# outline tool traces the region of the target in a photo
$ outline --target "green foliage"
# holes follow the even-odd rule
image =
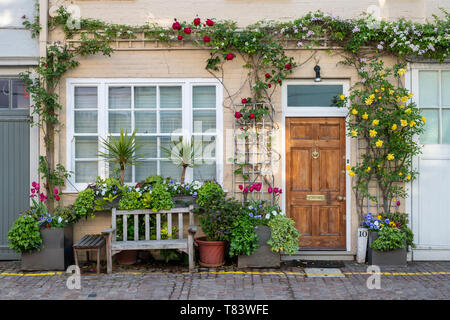
[[[286,254],[295,254],[299,250],[298,239],[300,235],[299,231],[295,227],[295,222],[291,219],[283,215],[276,215],[269,220],[268,225],[271,229],[271,237],[268,242],[274,252],[282,252]]]
[[[93,217],[94,215],[94,200],[95,198],[94,191],[91,187],[79,192],[79,193],[77,198],[74,203],[75,212],[80,218],[89,216]]]
[[[19,253],[24,252],[29,253],[40,249],[42,242],[40,231],[39,224],[36,219],[29,215],[21,215],[14,223],[12,227],[8,233],[8,239],[10,248]]]
[[[99,155],[107,161],[116,164],[120,167],[121,173],[120,181],[123,186],[124,182],[125,168],[128,165],[132,165],[138,162],[142,159],[143,155],[136,153],[140,146],[138,142],[135,137],[136,133],[136,130],[132,132],[130,138],[128,135],[127,130],[123,131],[123,128],[121,128],[119,137],[117,140],[114,136],[110,135],[110,137],[105,139],[101,139],[102,146],[106,150],[105,152],[99,151]]]
[[[202,185],[198,191],[198,195],[197,204],[201,207],[206,207],[224,199],[225,198],[225,194],[221,186],[218,184],[214,182],[207,182]]]
[[[229,253],[231,257],[239,255],[251,255],[259,247],[257,235],[255,231],[256,224],[256,220],[252,218],[247,214],[244,213],[233,221],[233,225],[230,243],[230,248]]]
[[[385,227],[378,231],[378,238],[372,243],[370,247],[376,250],[381,251],[390,251],[406,247],[405,246],[405,239],[406,237],[405,232],[397,228]]]
[[[385,69],[381,60],[375,59],[368,63],[364,60],[352,61],[359,65],[359,73],[364,81],[356,83],[348,97],[341,95],[336,104],[349,110],[348,124],[349,134],[352,138],[364,140],[368,146],[367,152],[361,154],[361,160],[354,166],[346,166],[350,176],[354,178],[353,187],[357,193],[357,198],[361,201],[365,196],[374,202],[378,200],[369,194],[368,183],[371,179],[375,179],[382,193],[384,211],[389,213],[392,199],[402,198],[406,196],[404,188],[398,183],[412,181],[417,176],[417,172],[412,169],[412,157],[421,153],[421,147],[413,138],[422,133],[426,119],[421,116],[421,110],[409,99],[413,96],[407,89],[393,85],[386,77],[400,78],[406,71],[404,65],[397,65],[392,69]]]
[[[393,213],[383,213],[381,214],[383,218],[384,219],[388,219],[395,222],[398,228],[404,232],[405,232],[406,236],[406,240],[407,246],[411,246],[413,248],[415,247],[414,240],[414,236],[413,232],[408,226],[409,221],[408,220],[408,214],[406,213],[395,212]]]
[[[174,205],[171,194],[167,191],[167,187],[162,184],[155,184],[151,189],[150,193],[147,193],[146,200],[144,203],[145,208],[149,208],[156,212],[162,210],[168,210],[173,209]]]
[[[68,205],[70,206],[62,207],[56,207],[54,212],[55,216],[58,216],[67,221],[67,224],[73,224],[80,220],[80,216],[76,213],[75,206],[73,205]]]
[[[135,191],[130,191],[128,192],[123,192],[123,193],[118,206],[119,210],[136,210],[143,209],[144,207],[141,194],[139,192]]]
[[[39,36],[41,29],[42,31],[42,26],[40,25],[39,16],[39,2],[36,0],[35,5],[35,15],[31,21],[27,20],[27,18],[25,15],[21,18],[25,20],[21,24],[27,29],[31,31],[31,34],[32,38],[36,38]]]

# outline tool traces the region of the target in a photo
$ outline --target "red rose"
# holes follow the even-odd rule
[[[46,228],[50,228],[50,227],[47,223]]]
[[[285,65],[285,68],[289,70],[290,68],[291,70],[291,63],[290,65],[289,63]]]
[[[180,30],[181,28],[181,24],[175,20],[175,21],[172,26],[173,29],[176,30]]]
[[[206,22],[207,25],[211,27],[212,25],[213,27],[214,23],[211,19],[207,19]]]
[[[271,84],[269,82],[268,87],[269,88],[271,88]]]
[[[225,58],[227,60],[233,60],[234,56],[234,54],[232,53],[228,53]]]
[[[245,187],[243,191],[245,192],[243,193],[248,193],[249,189],[248,191],[248,187]]]
[[[273,192],[273,188],[271,187],[268,188],[268,193],[272,193]]]
[[[278,188],[274,188],[274,192],[277,193],[279,192]]]
[[[187,27],[185,28],[184,29],[184,33],[186,34],[190,34],[191,32],[191,28]]]
[[[243,190],[243,185],[239,185],[239,189],[242,190]]]
[[[268,73],[266,73],[265,76],[266,78],[270,78],[270,74]]]
[[[239,112],[235,112],[235,118],[238,119],[242,117],[242,114]]]
[[[45,64],[44,67],[47,68],[47,64]]]
[[[249,101],[245,98],[244,98],[241,100],[242,104],[245,104]]]
[[[249,117],[251,118],[249,119],[254,119],[255,118],[255,114],[253,113],[251,113]]]
[[[178,40],[182,40],[183,38],[183,36],[182,35],[178,35],[177,39],[178,37]]]
[[[55,195],[55,197],[54,197],[56,201],[60,201],[60,196],[59,195]]]
[[[196,26],[200,25],[201,21],[201,19],[199,18],[195,18],[193,22],[195,26]]]
[[[211,38],[209,36],[205,35],[203,39],[204,42],[206,43],[210,42]]]
[[[251,185],[249,191],[252,192],[253,192],[254,188],[253,184],[252,187]]]
[[[279,79],[278,82],[279,83],[281,84],[281,79]]]

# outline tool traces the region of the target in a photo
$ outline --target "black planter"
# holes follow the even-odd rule
[[[369,231],[368,248],[368,261],[369,265],[388,266],[407,266],[407,258],[406,239],[405,242],[405,246],[406,247],[390,251],[379,251],[371,248],[370,246],[378,237],[378,232]]]
[[[196,203],[196,197],[189,195],[179,195],[181,196],[176,196],[172,197],[172,199],[176,208],[184,207],[188,207],[190,205],[194,205],[194,207],[198,207],[198,205]]]
[[[73,256],[73,226],[68,226],[64,228],[50,228],[41,230],[41,235],[43,242],[40,251],[36,251],[31,253],[22,253],[21,269],[29,271],[34,270],[66,270],[69,265],[73,264],[74,257]]]
[[[241,268],[253,267],[254,268],[279,268],[281,263],[280,254],[272,251],[270,245],[267,244],[267,242],[270,238],[271,234],[271,229],[267,226],[261,226],[256,229],[256,233],[258,237],[259,248],[251,255],[242,255],[238,256],[238,267]]]

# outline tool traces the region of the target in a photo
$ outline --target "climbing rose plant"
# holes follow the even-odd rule
[[[405,191],[401,183],[414,180],[418,173],[412,169],[412,157],[421,153],[421,146],[415,141],[415,137],[423,133],[426,118],[421,115],[421,111],[411,99],[413,95],[405,88],[393,85],[396,79],[400,78],[406,71],[405,65],[395,65],[392,69],[384,68],[383,61],[375,59],[369,63],[363,58],[359,62],[359,74],[363,79],[354,85],[348,97],[341,95],[337,98],[338,106],[348,109],[348,133],[350,137],[364,142],[367,147],[366,151],[362,152],[360,161],[353,166],[347,165],[348,173],[353,180],[353,187],[356,192],[358,201],[366,197],[376,202],[377,198],[369,194],[368,183],[373,179],[377,182],[382,194],[383,208],[386,213],[390,212],[391,203],[393,199],[406,197]],[[387,80],[391,77],[391,81]]]

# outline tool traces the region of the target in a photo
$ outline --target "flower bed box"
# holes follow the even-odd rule
[[[256,231],[258,238],[259,248],[251,255],[238,255],[238,268],[245,268],[249,267],[258,268],[279,268],[281,263],[280,254],[272,251],[270,245],[267,244],[267,242],[270,238],[271,234],[271,229],[267,226],[258,226]]]
[[[196,200],[197,198],[191,195],[179,195],[177,196],[173,196],[172,199],[176,208],[184,207],[188,207],[190,205],[194,205],[194,207],[198,207]]]
[[[37,270],[66,270],[67,267],[72,264],[74,259],[72,246],[73,244],[73,230],[72,226],[67,226],[64,228],[50,228],[41,230],[42,244],[40,251],[29,253],[22,253],[21,269],[26,271]]]
[[[368,251],[368,261],[369,265],[388,266],[407,266],[407,259],[406,240],[405,243],[405,247],[400,249],[389,251],[384,251],[384,252],[373,249],[369,246],[379,237],[377,232],[370,231],[369,233],[368,246],[369,244]]]

